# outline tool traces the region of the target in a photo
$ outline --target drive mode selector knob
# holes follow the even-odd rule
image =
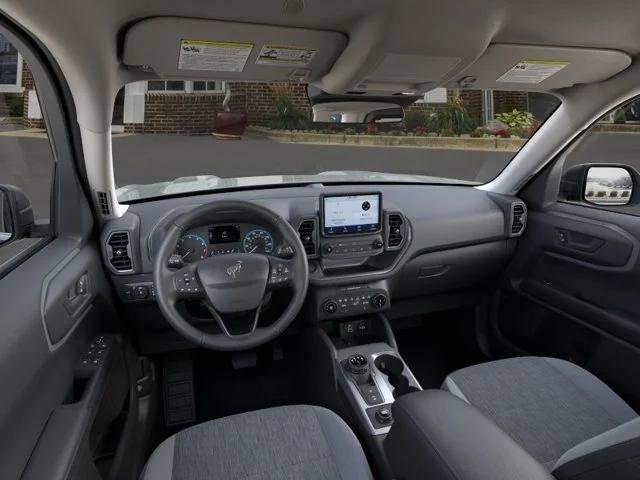
[[[380,309],[384,307],[386,305],[387,301],[387,297],[383,294],[375,294],[371,299],[371,303],[374,308]]]
[[[350,356],[347,360],[345,364],[346,369],[350,372],[357,375],[368,373],[369,369],[368,359],[362,354],[355,354]]]

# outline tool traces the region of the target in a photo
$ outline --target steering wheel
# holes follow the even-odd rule
[[[153,273],[157,303],[169,323],[183,336],[200,346],[214,350],[229,351],[248,349],[261,345],[280,335],[296,317],[304,302],[308,286],[308,266],[304,248],[297,233],[287,221],[271,210],[248,201],[215,201],[196,208],[173,220],[155,256]],[[174,252],[178,241],[186,230],[199,226],[228,221],[254,223],[276,232],[284,244],[278,250],[281,256],[252,253],[237,253],[209,257],[187,265],[177,270],[169,268],[169,259]],[[276,321],[266,327],[258,327],[261,306],[267,293],[287,287],[293,291],[293,296],[288,306]],[[179,311],[178,306],[183,300],[201,300],[210,312],[222,333],[206,333],[188,322]],[[234,325],[248,318],[249,327],[238,333]]]

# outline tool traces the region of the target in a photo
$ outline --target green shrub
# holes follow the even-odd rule
[[[428,115],[426,112],[418,110],[410,110],[406,112],[404,118],[404,122],[405,126],[408,131],[412,131],[421,128],[427,128],[428,122]]]
[[[310,121],[307,113],[298,107],[293,100],[291,90],[288,85],[275,85],[271,88],[275,96],[275,103],[274,107],[275,113],[271,118],[269,122],[269,126],[274,129],[287,130],[302,130],[310,127]]]
[[[614,112],[614,123],[617,124],[625,124],[626,122],[626,113],[624,109],[620,108]]]
[[[514,108],[511,112],[500,113],[495,115],[495,119],[507,125],[511,131],[520,130],[529,130],[533,128],[535,124],[535,117],[529,112],[520,111]]]
[[[7,105],[9,113],[9,116],[14,117],[23,117],[23,110],[24,106],[23,99],[21,95],[5,95],[5,101]]]
[[[471,133],[477,127],[476,123],[469,115],[462,102],[458,100],[454,100],[437,110],[436,114],[430,117],[427,128],[438,131],[442,134],[453,135],[460,135],[464,133]]]

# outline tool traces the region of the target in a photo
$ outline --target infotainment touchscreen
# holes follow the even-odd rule
[[[381,227],[381,196],[378,192],[371,194],[362,194],[342,196],[323,196],[323,234],[329,236],[334,235],[368,233],[374,233],[380,231]]]

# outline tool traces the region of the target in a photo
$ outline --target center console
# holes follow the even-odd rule
[[[339,384],[360,420],[370,435],[380,435],[388,433],[393,421],[391,406],[394,401],[403,395],[421,390],[420,385],[397,351],[384,342],[337,349],[338,377]]]
[[[361,433],[362,437],[373,453],[373,459],[380,478],[393,479],[384,451],[383,442],[395,421],[392,411],[394,402],[406,395],[423,390],[421,386],[400,354],[390,325],[384,314],[378,313],[330,322],[321,322],[310,331],[307,347],[313,353],[312,357],[321,363],[316,379],[328,375],[337,394],[332,400],[332,407],[338,411],[346,406],[348,413],[346,417],[352,419],[351,425]],[[323,395],[327,394],[326,386],[321,391]]]
[[[384,209],[382,193],[377,192],[319,195],[318,217],[300,219],[296,225],[309,260],[310,272],[310,284],[307,316],[323,321],[359,316],[387,311],[391,305],[390,290],[387,281],[399,266],[400,260],[409,243],[411,234],[408,222],[400,212]]]
[[[391,307],[390,286],[388,282],[410,242],[411,230],[408,222],[401,212],[385,209],[381,192],[369,191],[344,194],[324,194],[319,196],[318,217],[301,219],[297,227],[309,260],[310,274],[310,286],[307,301],[307,318],[313,318],[330,341],[336,381],[366,433],[372,437],[386,434],[393,422],[390,406],[399,396],[422,389],[397,350],[393,334],[383,313]]]

